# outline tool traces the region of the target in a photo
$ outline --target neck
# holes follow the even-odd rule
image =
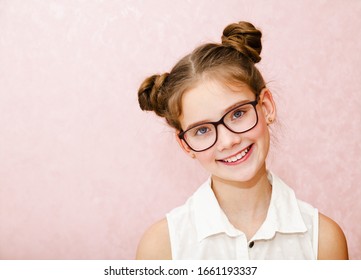
[[[264,220],[266,216],[271,196],[271,186],[268,180],[266,169],[264,166],[250,181],[241,182],[227,181],[216,177],[212,177],[212,188],[220,206],[233,224],[232,220],[242,221],[246,221],[258,219]]]

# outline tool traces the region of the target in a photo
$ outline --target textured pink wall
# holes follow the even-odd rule
[[[209,40],[218,41],[225,25],[240,20],[250,20],[264,31],[264,49],[261,67],[278,104],[280,125],[275,131],[277,138],[269,161],[271,168],[296,190],[299,197],[311,203],[342,226],[348,239],[351,258],[361,259],[361,112],[361,36],[361,1],[354,0],[316,1],[250,1],[231,0],[213,1],[206,0],[176,1],[66,1],[0,1],[0,259],[133,259],[139,237],[149,225],[186,199],[208,175],[180,151],[169,128],[159,119],[138,109],[136,93],[139,85],[147,75],[168,70],[182,56],[199,44]]]

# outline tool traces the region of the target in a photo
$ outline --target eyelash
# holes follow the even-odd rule
[[[209,128],[205,127],[202,127],[200,128],[195,131],[195,135],[203,135],[209,131]],[[199,131],[203,129],[206,129],[207,131],[203,133],[199,134]]]
[[[232,118],[237,118],[237,119],[241,117],[245,114],[245,112],[240,110],[238,110],[232,113]],[[235,117],[233,116],[237,113],[240,113],[241,115],[237,117]]]

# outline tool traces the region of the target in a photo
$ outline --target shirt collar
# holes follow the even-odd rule
[[[242,233],[234,227],[229,221],[222,209],[220,207],[211,187],[211,178],[209,178],[197,191],[194,196],[194,210],[195,222],[198,238],[198,242],[212,235],[221,233],[225,233],[230,236],[234,237],[239,235]]]
[[[266,219],[251,240],[270,239],[274,236],[276,232],[291,233],[306,232],[307,228],[302,218],[294,191],[275,175],[269,172],[268,178],[272,186],[272,192],[270,204]],[[210,236],[221,233],[226,233],[229,237],[234,237],[244,234],[231,224],[223,211],[220,207],[211,187],[211,178],[209,178],[197,191],[194,195],[194,214],[197,233],[199,241]]]

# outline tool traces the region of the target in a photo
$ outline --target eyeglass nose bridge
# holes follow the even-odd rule
[[[219,125],[223,125],[227,130],[233,133],[239,135],[237,134],[241,134],[244,132],[237,132],[233,130],[228,126],[227,125],[224,121],[224,120],[226,116],[226,115],[222,117],[219,121],[212,123],[213,124],[215,128],[216,134],[215,140],[211,147],[208,148],[210,148],[214,146],[217,142],[218,141],[219,131],[218,129]]]
[[[224,115],[219,121],[211,123],[214,125],[214,126],[216,130],[216,140],[218,137],[218,126],[221,124],[227,129],[233,133],[237,134],[241,134],[239,133],[234,131],[229,127],[227,125],[224,121],[224,120],[227,115]]]

